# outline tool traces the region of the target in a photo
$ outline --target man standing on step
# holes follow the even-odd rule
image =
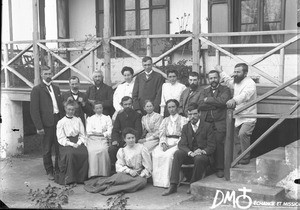
[[[146,111],[142,108],[144,107],[145,100],[149,100],[153,101],[154,105],[154,111],[158,113],[159,113],[160,107],[161,98],[162,86],[165,80],[163,76],[159,73],[154,71],[152,68],[153,65],[151,57],[146,56],[142,60],[142,64],[144,68],[144,72],[140,74],[136,77],[132,93],[133,105],[134,110],[135,110],[141,114],[146,115]]]
[[[76,76],[71,76],[69,80],[69,82],[70,90],[62,94],[63,103],[69,100],[73,100],[77,102],[79,106],[78,107],[75,112],[75,116],[78,117],[80,117],[85,127],[85,118],[84,114],[86,114],[88,116],[92,116],[93,114],[93,109],[87,98],[86,94],[80,91],[79,90],[80,85],[80,81],[78,77]]]
[[[189,122],[185,125],[183,127],[180,140],[178,144],[178,150],[175,152],[173,160],[170,181],[170,186],[168,190],[162,196],[166,196],[177,192],[177,186],[179,182],[179,177],[180,171],[182,164],[194,164],[192,175],[190,182],[191,183],[195,182],[201,179],[205,173],[206,169],[212,162],[212,156],[215,150],[216,145],[213,131],[212,124],[200,119],[200,112],[196,103],[191,103],[187,110],[188,112]],[[190,191],[187,192],[190,193]]]
[[[201,116],[204,121],[211,123],[214,131],[216,143],[216,149],[214,157],[215,161],[215,168],[217,171],[216,175],[221,179],[224,175],[224,144],[226,136],[226,120],[227,108],[226,103],[231,97],[231,92],[229,88],[220,84],[220,77],[219,72],[215,70],[211,70],[208,74],[208,78],[210,86],[202,90],[200,94],[199,110],[201,110]]]
[[[43,159],[44,166],[49,180],[54,180],[54,172],[58,170],[58,165],[59,149],[56,134],[56,127],[57,123],[61,118],[63,113],[63,109],[61,97],[61,93],[59,87],[52,84],[52,79],[51,79],[53,75],[51,69],[48,67],[40,67],[42,82],[38,85],[33,88],[30,97],[30,111],[31,117],[37,130],[37,134],[42,135],[43,139],[41,143],[42,147]],[[55,149],[55,168],[53,168],[52,155],[52,149],[53,145]]]
[[[223,71],[221,66],[216,66],[215,68],[220,74],[221,78],[225,83],[226,85],[234,90],[233,98],[226,102],[227,108],[238,109],[242,107],[246,104],[256,99],[257,95],[255,82],[251,78],[247,76],[248,72],[248,66],[244,63],[240,63],[235,66],[233,74],[233,79],[230,77]],[[236,158],[250,146],[250,138],[252,134],[255,127],[256,122],[256,118],[243,118],[238,116],[235,118],[234,141],[234,151],[233,158]],[[241,114],[254,115],[258,114],[257,113],[257,108],[256,104],[239,113]],[[250,151],[238,162],[241,164],[248,164],[250,161]]]

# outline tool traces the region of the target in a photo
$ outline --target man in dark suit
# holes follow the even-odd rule
[[[125,143],[125,142],[122,137],[122,132],[124,128],[129,127],[134,129],[137,131],[136,140],[137,142],[141,137],[142,133],[141,114],[132,109],[132,98],[128,96],[124,96],[121,101],[121,102],[123,109],[118,113],[115,121],[113,127],[111,137],[111,145],[108,149],[108,151],[110,158],[112,166],[112,172],[114,172],[115,164],[117,160],[116,155],[119,148],[124,147]]]
[[[94,85],[90,86],[86,92],[89,102],[93,104],[96,101],[102,101],[103,103],[103,114],[106,115],[112,116],[114,112],[113,103],[113,91],[111,87],[103,83],[103,75],[102,71],[94,71],[93,74]]]
[[[34,87],[33,88],[30,97],[30,111],[31,117],[37,130],[37,134],[43,135],[42,145],[43,159],[44,166],[49,180],[54,180],[54,171],[52,159],[52,147],[54,144],[55,150],[55,171],[59,170],[58,169],[58,160],[59,152],[57,139],[56,134],[56,126],[63,113],[63,109],[60,90],[59,87],[52,84],[52,79],[51,79],[53,75],[51,69],[48,67],[41,67],[41,72],[42,83]]]
[[[217,171],[216,175],[221,179],[224,175],[224,144],[226,136],[226,116],[227,108],[226,103],[231,97],[231,92],[229,88],[220,84],[220,76],[218,71],[213,70],[208,73],[208,78],[210,86],[201,91],[200,98],[199,110],[201,110],[201,119],[207,122],[212,124],[214,131],[216,143],[215,160],[215,167]]]
[[[179,182],[179,177],[180,171],[182,164],[189,164],[193,163],[194,166],[190,183],[196,182],[201,179],[207,167],[213,160],[212,154],[214,153],[216,145],[213,132],[212,125],[202,120],[200,122],[200,115],[197,103],[191,103],[188,108],[188,115],[190,122],[183,126],[180,142],[179,140],[178,146],[179,150],[176,151],[174,155],[170,180],[170,186],[167,192],[162,195],[166,196],[177,192],[177,186]]]
[[[80,117],[85,127],[85,118],[84,114],[87,114],[85,115],[89,116],[93,115],[93,111],[92,106],[89,102],[87,97],[85,93],[79,91],[80,81],[78,77],[76,76],[71,76],[69,80],[70,90],[62,94],[63,103],[64,103],[69,100],[73,100],[76,101],[79,106],[78,107],[75,112],[75,116],[78,117]]]
[[[160,108],[161,96],[162,86],[165,80],[163,76],[159,73],[155,72],[152,68],[152,58],[147,56],[142,59],[142,64],[144,68],[144,72],[140,74],[136,77],[134,85],[132,94],[133,102],[133,108],[138,112],[144,115],[146,114],[146,113],[143,108],[144,106],[145,100],[149,100],[153,101],[154,105],[154,111],[158,113],[159,113]]]
[[[180,114],[186,117],[188,116],[188,114],[187,110],[189,106],[189,104],[194,103],[199,103],[201,88],[199,84],[199,74],[196,72],[190,72],[189,75],[189,87],[186,88],[182,93],[180,97],[179,114]]]

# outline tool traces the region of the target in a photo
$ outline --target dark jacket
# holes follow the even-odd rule
[[[189,87],[185,89],[182,93],[180,97],[179,114],[181,114],[187,117],[187,111],[189,104],[194,103],[195,103],[199,104],[200,94],[202,88],[200,85],[195,91],[190,94],[190,89]]]
[[[75,112],[75,116],[78,117],[80,117],[84,125],[85,125],[85,120],[84,113],[88,116],[92,116],[93,114],[93,109],[91,103],[89,103],[88,99],[86,94],[79,91],[78,92],[78,96],[76,100],[73,96],[73,95],[70,90],[62,94],[62,99],[63,103],[67,101],[70,96],[74,101],[76,101],[79,105]],[[85,106],[84,106],[77,100],[81,97],[85,103]]]
[[[36,128],[38,130],[44,129],[44,127],[48,127],[55,126],[54,118],[53,113],[53,106],[51,97],[45,83],[42,82],[42,83],[34,87],[33,88],[30,97],[30,111],[31,117]],[[63,116],[63,108],[60,89],[56,86],[52,84],[52,88],[54,92],[57,103],[58,108],[59,110],[60,118],[64,117]]]
[[[103,83],[100,86],[100,87],[98,91],[95,85],[90,86],[87,90],[86,92],[87,98],[91,100],[102,101],[103,103],[103,114],[112,116],[114,112],[113,103],[113,91],[111,87]]]
[[[132,94],[133,102],[133,106],[134,110],[141,110],[143,113],[144,111],[143,109],[145,100],[152,100],[154,103],[155,112],[159,112],[161,97],[162,86],[165,80],[163,76],[159,73],[153,71],[147,81],[146,74],[146,73],[143,72],[136,77],[134,85]]]
[[[213,162],[213,157],[212,157],[216,147],[216,144],[214,136],[213,129],[211,124],[203,121],[202,119],[196,132],[193,137],[194,132],[192,127],[191,122],[190,122],[183,126],[182,132],[181,134],[181,138],[178,144],[178,148],[183,151],[187,153],[190,151],[194,151],[200,148],[201,150],[205,150],[206,154],[209,157],[211,165]],[[197,144],[193,144],[193,140],[195,140]],[[196,147],[193,145],[197,145]]]
[[[214,94],[210,86],[201,91],[199,103],[199,108],[201,111],[201,117],[202,121],[207,119],[207,115],[210,115],[212,118],[217,130],[220,131],[226,131],[226,114],[227,110],[226,103],[231,97],[231,93],[229,88],[227,86],[219,85],[216,89]],[[206,98],[208,99],[204,102],[205,97]]]
[[[114,123],[111,136],[112,142],[116,141],[118,142],[120,147],[123,147],[125,143],[122,137],[122,132],[124,128],[129,127],[135,129],[137,132],[136,141],[137,141],[141,138],[142,134],[141,114],[132,109],[127,110],[129,111],[125,110],[118,114]]]

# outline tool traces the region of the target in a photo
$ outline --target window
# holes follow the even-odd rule
[[[233,17],[233,31],[239,31],[243,32],[248,31],[261,31],[280,30],[284,30],[284,10],[285,0],[242,0],[238,1],[233,1],[233,14],[235,14]],[[263,36],[244,36],[236,38],[235,42],[240,43],[274,43],[281,42],[283,37],[280,35],[265,35]]]

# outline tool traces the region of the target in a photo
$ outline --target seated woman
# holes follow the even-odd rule
[[[152,101],[146,99],[144,109],[146,111],[147,115],[143,116],[142,119],[143,133],[143,137],[137,142],[142,144],[149,150],[150,154],[151,154],[154,148],[158,145],[159,141],[159,127],[161,123],[163,118],[160,114],[154,112],[154,105]]]
[[[152,165],[150,155],[147,149],[143,145],[135,143],[136,139],[136,131],[131,128],[125,128],[122,133],[123,138],[126,143],[126,147],[119,149],[117,154],[116,171],[117,173],[108,178],[102,177],[91,179],[85,182],[84,189],[89,192],[96,193],[100,192],[103,195],[109,195],[118,193],[122,192],[126,192],[130,193],[141,189],[145,187],[147,183],[147,178],[151,177]]]
[[[63,105],[65,106],[66,116],[59,121],[57,125],[57,137],[59,145],[59,149],[60,155],[58,165],[59,163],[59,172],[60,173],[56,174],[55,180],[58,184],[65,185],[73,183],[83,183],[88,177],[88,152],[86,146],[84,145],[85,141],[84,127],[82,122],[80,118],[74,116],[75,111],[78,104],[74,101],[68,101]]]
[[[160,140],[159,144],[152,153],[153,167],[153,185],[155,186],[167,188],[170,184],[170,175],[172,166],[173,156],[176,150],[178,150],[177,145],[180,139],[182,127],[188,122],[188,119],[178,114],[178,109],[179,103],[176,99],[171,99],[166,102],[166,105],[170,115],[169,117],[163,119],[159,129],[159,136]]]
[[[110,117],[102,114],[103,110],[103,103],[97,100],[94,104],[94,110],[95,114],[87,119],[87,125],[86,130],[88,139],[87,140],[87,148],[88,152],[89,168],[88,177],[99,176],[109,176],[111,168],[110,160],[108,152],[108,139],[110,138],[112,130],[112,121]]]

